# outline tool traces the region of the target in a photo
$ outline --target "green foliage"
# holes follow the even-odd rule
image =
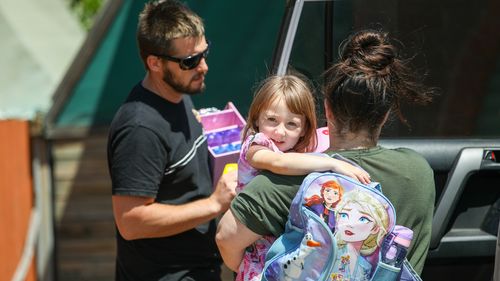
[[[79,19],[82,26],[88,31],[92,26],[96,15],[99,11],[105,1],[106,0],[69,0],[72,11],[76,14]]]

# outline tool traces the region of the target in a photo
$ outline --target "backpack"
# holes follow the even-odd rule
[[[382,193],[379,183],[364,185],[349,177],[331,172],[309,174],[304,180],[292,202],[284,233],[273,243],[266,256],[266,261],[261,277],[263,281],[294,280],[328,281],[352,280],[367,280],[376,281],[409,280],[416,281],[421,279],[413,270],[405,257],[406,251],[393,241],[398,237],[411,236],[411,230],[400,226],[395,226],[396,216],[393,205]],[[395,258],[399,258],[397,266],[390,263]]]

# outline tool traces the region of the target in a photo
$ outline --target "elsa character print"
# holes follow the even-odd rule
[[[373,254],[380,245],[389,225],[389,219],[387,211],[384,207],[381,202],[365,192],[357,190],[353,190],[344,194],[342,201],[338,204],[336,212],[336,218],[337,222],[335,236],[337,242],[338,250],[337,258],[334,264],[334,280],[351,280],[362,281],[369,280],[372,273],[372,266],[365,257]]]

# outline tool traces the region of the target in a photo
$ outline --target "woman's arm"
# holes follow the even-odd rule
[[[305,175],[313,172],[332,171],[346,175],[366,184],[370,182],[370,177],[367,172],[344,161],[328,157],[303,153],[296,153],[292,152],[286,153],[278,153],[271,150],[264,146],[258,145],[252,145],[247,151],[246,158],[252,167],[263,170],[268,170],[276,174],[289,175]]]

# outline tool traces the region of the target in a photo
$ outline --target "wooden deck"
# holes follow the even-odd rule
[[[106,146],[106,135],[94,135],[82,140],[60,140],[54,141],[52,148],[55,196],[56,236],[56,263],[58,280],[70,280],[74,281],[85,280],[114,280],[115,244],[115,229],[113,220],[111,200],[111,185],[107,167]]]

